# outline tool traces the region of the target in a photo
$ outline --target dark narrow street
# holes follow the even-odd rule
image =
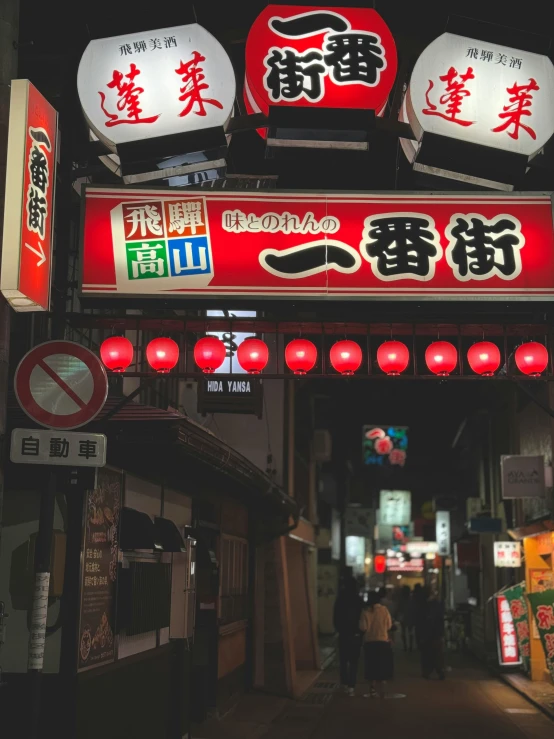
[[[334,665],[328,668],[301,699],[295,702],[273,697],[252,694],[246,697],[224,721],[207,724],[192,734],[194,739],[302,739],[364,739],[370,735],[394,739],[410,736],[421,737],[435,736],[453,739],[541,739],[553,736],[554,724],[544,713],[472,658],[454,654],[448,656],[448,676],[444,682],[421,679],[417,652],[407,655],[396,649],[396,679],[388,685],[387,699],[364,699],[367,684],[360,680],[353,698],[338,692],[338,673]]]

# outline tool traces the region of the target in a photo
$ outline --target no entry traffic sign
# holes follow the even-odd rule
[[[89,350],[75,343],[66,341],[50,341],[35,347],[24,356],[17,368],[14,381],[16,396],[21,407],[30,418],[45,427],[57,429],[72,429],[80,427],[95,418],[104,405],[107,396],[108,386],[106,372],[99,358]]]

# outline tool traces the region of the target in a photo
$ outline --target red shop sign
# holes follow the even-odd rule
[[[83,296],[197,296],[216,295],[281,297],[383,299],[554,299],[554,241],[551,197],[543,194],[380,194],[212,192],[170,189],[136,190],[89,187],[85,192],[81,288]]]
[[[326,108],[371,109],[378,113],[383,109],[394,83],[397,69],[397,57],[394,39],[386,24],[375,10],[366,8],[339,8],[269,5],[259,15],[250,30],[246,46],[245,102],[250,112],[268,113],[270,105],[303,106]]]
[[[497,630],[497,638],[498,658],[500,666],[506,666],[517,665],[521,663],[515,629],[509,603],[504,595],[497,595],[496,600]]]
[[[16,311],[49,311],[56,160],[57,132],[57,112],[28,80],[14,80],[11,84],[10,110],[2,259],[0,287],[3,295]]]

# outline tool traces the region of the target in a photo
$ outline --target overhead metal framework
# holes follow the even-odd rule
[[[260,336],[270,346],[270,359],[267,369],[258,376],[262,379],[291,379],[296,376],[285,366],[284,347],[289,340],[301,336],[314,342],[318,350],[318,362],[305,378],[343,379],[342,375],[335,371],[329,362],[329,351],[336,341],[347,338],[357,342],[362,349],[363,361],[360,369],[348,379],[382,380],[389,378],[378,366],[376,356],[379,345],[392,338],[404,341],[410,352],[410,362],[405,372],[390,380],[395,381],[419,380],[510,381],[550,381],[554,379],[554,339],[551,328],[544,324],[498,323],[374,323],[295,321],[282,322],[251,318],[189,317],[185,318],[112,315],[72,314],[68,319],[69,325],[80,333],[82,341],[85,334],[93,347],[93,330],[99,342],[111,335],[124,334],[133,342],[135,360],[124,376],[150,378],[157,376],[146,363],[144,350],[149,341],[158,336],[169,336],[178,343],[180,354],[177,367],[164,377],[170,378],[197,379],[205,376],[194,363],[193,348],[197,340],[207,334],[218,334],[231,349],[236,335]],[[549,358],[548,367],[539,378],[528,378],[517,369],[513,356],[515,349],[524,341],[538,341],[546,346]],[[467,351],[472,344],[483,339],[496,343],[501,353],[502,360],[499,371],[492,377],[482,377],[473,373],[467,361]],[[458,364],[453,373],[446,378],[430,374],[424,359],[426,346],[438,339],[450,341],[458,349]],[[237,366],[234,352],[229,351],[231,373],[217,373],[218,378],[231,377]]]

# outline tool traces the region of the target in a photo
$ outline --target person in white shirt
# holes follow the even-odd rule
[[[363,697],[385,697],[385,682],[393,679],[394,667],[392,645],[390,635],[390,631],[393,625],[392,619],[388,609],[379,603],[379,593],[371,592],[368,598],[368,607],[361,613],[359,628],[363,634],[365,675],[370,684],[370,692]]]

